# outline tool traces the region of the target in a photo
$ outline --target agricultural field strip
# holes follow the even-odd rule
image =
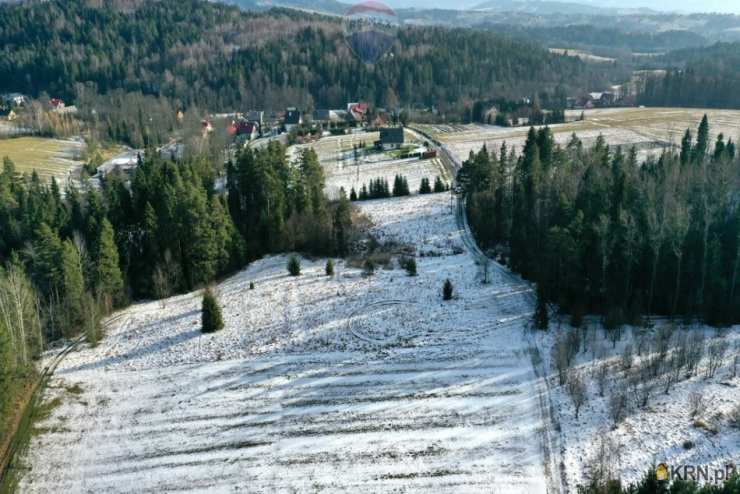
[[[721,132],[726,139],[731,138],[737,142],[740,138],[740,111],[728,110],[679,109],[665,108],[624,108],[622,109],[604,109],[583,111],[587,120],[554,125],[550,126],[558,143],[565,145],[574,131],[585,143],[592,142],[599,134],[603,134],[608,144],[627,146],[634,144],[640,145],[640,155],[642,159],[660,152],[667,146],[679,144],[685,130],[690,127],[694,134],[702,117],[706,112],[710,121],[710,139],[714,141]],[[484,143],[495,150],[504,142],[511,147],[521,148],[526,138],[528,127],[518,128],[508,128],[471,124],[450,126],[442,125],[422,125],[418,126],[448,147],[458,159],[465,159],[471,150],[478,150]],[[577,118],[582,111],[577,110],[568,112],[569,118]]]
[[[0,139],[0,160],[7,156],[15,163],[18,173],[30,173],[35,169],[42,179],[49,179],[53,176],[60,180],[66,178],[69,172],[81,164],[76,157],[82,150],[84,144],[77,141],[52,139],[33,137],[17,137],[19,138]]]

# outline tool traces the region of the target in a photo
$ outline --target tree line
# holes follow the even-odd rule
[[[638,321],[647,313],[689,318],[700,317],[710,324],[728,324],[740,322],[740,291],[737,284],[740,273],[740,202],[738,198],[740,171],[735,144],[720,134],[714,143],[709,142],[709,124],[705,116],[695,136],[687,130],[679,150],[668,149],[640,165],[635,148],[626,151],[608,146],[601,136],[589,149],[574,135],[565,147],[555,145],[549,128],[531,129],[520,156],[503,145],[497,154],[484,148],[464,162],[459,179],[467,195],[467,212],[478,241],[527,278],[538,283],[540,295],[572,315],[575,325],[587,311],[604,315],[608,326]]]
[[[387,179],[381,177],[371,180],[369,185],[363,184],[358,193],[353,186],[350,191],[350,201],[361,201],[394,197],[400,197],[412,195],[409,187],[408,180],[404,175],[397,174],[394,178],[392,189],[389,185]],[[437,175],[432,188],[428,177],[421,178],[418,194],[422,195],[427,194],[444,192],[449,190],[449,186]]]

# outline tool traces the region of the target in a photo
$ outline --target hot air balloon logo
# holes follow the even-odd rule
[[[369,0],[351,6],[346,13],[343,20],[343,28],[347,42],[354,54],[367,64],[372,65],[376,63],[389,52],[395,40],[400,23],[397,15],[389,6],[373,0]]]

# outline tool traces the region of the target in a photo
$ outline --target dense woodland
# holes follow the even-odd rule
[[[618,29],[596,25],[587,24],[560,26],[541,26],[533,27],[517,25],[497,24],[484,24],[484,26],[494,31],[532,40],[536,40],[551,47],[568,47],[592,50],[597,54],[602,54],[608,56],[628,55],[634,52],[643,53],[663,52],[686,48],[707,46],[708,40],[699,34],[684,30],[667,30],[654,33],[644,32],[627,32]]]
[[[78,0],[54,0],[0,6],[0,91],[19,91],[35,96],[44,91],[53,96],[74,100],[81,92],[106,94],[114,90],[169,99],[174,107],[188,108],[196,106],[214,111],[250,108],[277,109],[295,105],[306,109],[345,106],[348,101],[364,100],[385,107],[418,104],[453,111],[470,100],[529,96],[540,91],[553,91],[561,85],[569,92],[602,84],[602,76],[575,58],[550,54],[543,47],[486,32],[428,27],[411,27],[401,30],[390,54],[371,67],[353,56],[343,34],[340,21],[334,18],[287,10],[273,10],[265,13],[243,12],[234,7],[198,0],[165,0],[153,2],[115,0],[101,3]]]
[[[142,159],[129,186],[121,176],[111,175],[105,180],[101,191],[68,189],[63,195],[55,182],[45,186],[37,176],[19,176],[8,159],[0,176],[0,375],[0,418],[4,416],[26,379],[33,375],[33,360],[45,343],[63,337],[72,337],[84,330],[92,344],[97,340],[99,317],[137,298],[160,298],[206,285],[267,253],[294,250],[320,255],[346,255],[352,239],[350,201],[345,197],[330,203],[323,194],[324,174],[312,149],[303,152],[297,163],[288,163],[284,146],[274,143],[261,150],[241,153],[227,168],[228,199],[217,192],[218,166],[205,156],[175,162],[151,151]]]
[[[469,219],[480,243],[506,257],[512,268],[540,285],[540,295],[570,313],[576,326],[585,312],[603,313],[608,328],[627,322],[638,323],[643,314],[658,314],[690,318],[699,316],[709,323],[719,325],[740,322],[740,197],[740,165],[734,143],[720,136],[715,143],[709,142],[709,125],[705,117],[696,134],[686,131],[680,152],[668,152],[639,166],[635,150],[611,149],[601,137],[592,148],[585,148],[575,135],[564,149],[555,145],[549,128],[531,129],[525,146],[518,158],[504,146],[495,152],[484,148],[464,163],[460,178],[466,189]]]
[[[670,66],[680,66],[669,70],[665,77],[659,77],[648,80],[644,89],[638,99],[640,104],[654,106],[677,106],[707,108],[740,108],[740,94],[737,89],[740,85],[740,43],[720,43],[710,47],[689,49],[672,52],[666,55],[664,62]]]

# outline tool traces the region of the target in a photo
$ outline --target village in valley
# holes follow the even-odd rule
[[[570,388],[558,386],[558,349],[569,323],[556,316],[559,332],[535,333],[531,321],[535,310],[533,286],[481,253],[460,211],[462,198],[451,189],[462,162],[482,146],[522,148],[528,128],[480,123],[450,125],[408,122],[406,115],[373,109],[367,103],[349,103],[346,109],[304,112],[293,107],[277,113],[257,111],[203,117],[197,138],[206,140],[219,133],[228,137],[227,161],[245,149],[258,149],[276,141],[287,146],[288,156],[297,161],[307,148],[315,151],[323,170],[327,197],[355,200],[374,246],[373,268],[352,259],[334,261],[332,277],[325,277],[323,259],[303,258],[300,278],[284,275],[285,256],[266,257],[218,285],[216,291],[224,309],[225,329],[209,340],[198,334],[200,298],[196,292],[157,302],[140,302],[113,316],[98,347],[84,347],[63,359],[43,400],[57,404],[38,426],[45,431],[34,438],[24,461],[34,468],[18,480],[23,492],[44,492],[57,487],[70,492],[87,487],[104,492],[134,480],[147,490],[198,485],[205,489],[239,489],[247,476],[252,487],[263,491],[303,490],[372,492],[402,488],[430,492],[487,492],[493,474],[506,492],[562,492],[586,481],[594,461],[610,461],[624,479],[638,481],[646,464],[660,459],[711,462],[716,467],[738,455],[737,432],[711,418],[713,413],[730,413],[738,400],[725,390],[735,387],[740,332],[702,329],[705,338],[733,349],[706,384],[698,375],[677,384],[670,396],[657,395],[651,408],[616,413],[599,374],[627,372],[618,359],[642,360],[630,341],[646,337],[639,328],[627,327],[617,344],[593,321],[577,334],[584,348],[572,357],[571,370],[586,379],[583,409],[573,412]],[[587,139],[603,135],[616,145],[640,144],[649,128],[656,133],[642,151],[667,149],[675,135],[664,123],[697,126],[703,112],[610,107],[603,94],[564,114],[566,122],[550,124],[557,142],[576,133]],[[132,176],[144,150],[121,150],[90,175],[90,185],[120,172]],[[438,290],[446,279],[455,287],[452,303],[438,300]],[[174,141],[158,150],[167,159],[182,153],[182,144]],[[182,445],[180,437],[198,438],[198,447]],[[485,112],[485,120],[500,121],[495,107]],[[656,320],[655,331],[667,331],[671,322]],[[630,134],[631,123],[642,119],[644,125]],[[407,259],[415,259],[412,276],[408,275]],[[723,111],[714,111],[712,120],[722,122]],[[682,416],[701,412],[693,423]],[[701,405],[688,403],[701,393]],[[691,406],[713,407],[689,412]],[[653,447],[642,446],[649,435]],[[727,112],[728,122],[740,121]],[[413,458],[402,464],[395,457]],[[211,470],[221,463],[218,477]]]

